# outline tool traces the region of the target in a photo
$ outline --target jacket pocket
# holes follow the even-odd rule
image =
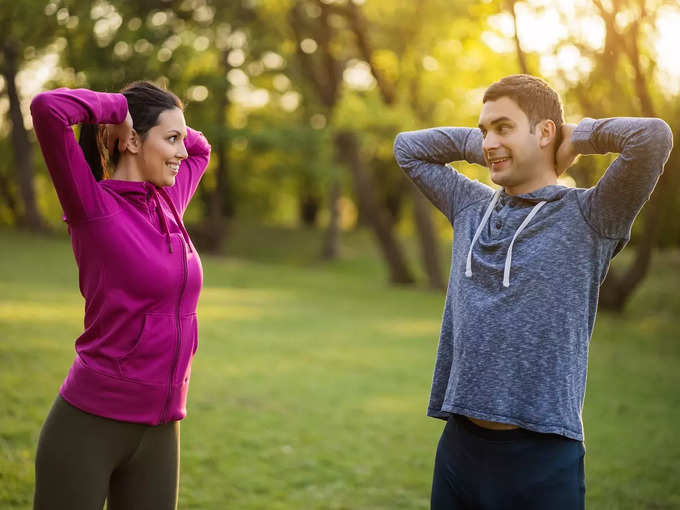
[[[198,343],[198,334],[197,317],[195,313],[182,316],[181,323],[181,343],[176,368],[174,382],[176,384],[184,384],[188,382],[190,375],[192,359],[197,349]]]
[[[126,378],[147,383],[168,384],[173,362],[177,349],[177,328],[175,315],[169,314],[161,314],[151,313],[145,315],[141,330],[132,349],[118,360],[121,375]]]

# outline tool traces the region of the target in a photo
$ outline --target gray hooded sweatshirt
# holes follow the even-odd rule
[[[572,143],[581,154],[620,153],[593,188],[577,189],[553,184],[523,195],[511,196],[469,179],[448,166],[449,162],[464,160],[485,166],[479,129],[445,127],[400,133],[393,144],[396,160],[408,176],[450,221],[454,230],[452,261],[428,411],[429,416],[446,419],[453,414],[512,424],[538,432],[556,434],[583,441],[582,408],[585,394],[588,348],[596,313],[599,288],[605,277],[611,260],[628,242],[634,219],[651,194],[672,148],[672,133],[665,122],[651,118],[615,118],[581,121],[572,133]]]

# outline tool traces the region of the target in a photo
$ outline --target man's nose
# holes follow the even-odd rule
[[[496,148],[499,146],[498,139],[499,138],[492,133],[487,133],[485,137],[483,138],[482,149],[484,150],[488,150]]]

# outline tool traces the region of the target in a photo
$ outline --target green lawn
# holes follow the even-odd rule
[[[444,296],[421,288],[390,288],[385,282],[385,273],[364,233],[348,237],[342,260],[326,265],[313,260],[320,237],[315,231],[265,230],[236,232],[229,248],[234,255],[223,258],[203,256],[205,285],[200,304],[200,347],[194,363],[188,416],[182,425],[182,462],[180,509],[427,509],[434,451],[444,422],[424,417]],[[657,254],[651,274],[622,317],[600,314],[591,348],[585,412],[589,509],[680,509],[680,326],[680,252]],[[27,509],[31,506],[35,444],[42,422],[73,357],[73,340],[82,329],[82,305],[69,241],[0,230],[0,386],[4,392],[0,409],[0,508]]]

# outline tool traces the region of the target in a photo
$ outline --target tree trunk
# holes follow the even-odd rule
[[[301,48],[301,42],[306,37],[303,33],[306,25],[303,5],[297,1],[292,7],[288,16],[289,24],[293,31],[297,43],[296,52],[303,76],[308,80],[324,108],[326,117],[331,118],[333,110],[337,101],[338,89],[341,82],[341,73],[340,64],[331,53],[329,48],[332,29],[328,21],[329,13],[327,4],[320,4],[321,14],[314,38],[319,44],[321,56],[321,65],[310,55],[304,53]],[[336,258],[339,251],[339,201],[341,190],[340,179],[336,177],[332,182],[329,192],[330,222],[325,233],[321,255],[321,259],[330,260]]]
[[[611,269],[601,287],[599,304],[601,308],[620,313],[631,295],[647,274],[652,259],[653,251],[658,239],[661,228],[661,213],[670,195],[669,172],[663,173],[654,192],[645,207],[643,232],[635,247],[636,252],[633,262],[627,269],[620,271]],[[616,27],[615,19],[616,13],[607,11],[599,0],[595,0],[595,4],[604,20],[607,31],[607,39],[627,56],[634,70],[634,84],[642,115],[649,117],[656,117],[652,100],[647,88],[646,74],[642,68],[639,51],[639,19],[632,24],[627,34],[621,34]]]
[[[429,287],[433,289],[444,290],[446,285],[442,271],[437,236],[434,227],[431,215],[431,206],[429,202],[413,184],[410,187],[414,205],[414,213],[418,234],[420,241],[421,255],[428,279]]]
[[[437,238],[430,213],[430,205],[418,190],[411,184],[411,193],[414,203],[414,215],[419,238],[423,265],[427,275],[430,288],[441,289],[445,288],[438,251]],[[385,105],[390,106],[394,104],[396,100],[395,88],[380,71],[376,65],[373,56],[373,48],[369,40],[369,32],[360,7],[353,2],[349,2],[347,6],[347,17],[356,39],[357,46],[363,58],[369,65]],[[412,99],[417,106],[418,98],[417,92],[419,82],[417,76],[411,83],[411,89]],[[359,220],[366,219],[370,221],[371,212],[367,210],[360,203],[359,212]],[[425,2],[421,0],[416,7],[419,14]],[[421,28],[416,22],[413,27],[414,33]],[[419,20],[423,18],[420,16],[415,17]]]
[[[11,183],[7,176],[1,173],[0,174],[0,196],[7,206],[13,218],[15,224],[20,224],[20,213],[15,195],[11,187]]]
[[[221,219],[233,215],[233,206],[232,191],[230,183],[230,161],[231,137],[222,135],[218,139],[216,154],[217,156],[216,183],[215,192],[212,198],[212,204],[211,213],[214,219],[220,218]],[[230,102],[227,94],[228,90],[228,86],[224,80],[224,87],[220,87],[218,100],[217,123],[223,133],[228,133],[228,111],[230,106]],[[228,61],[229,50],[222,51],[221,59],[223,76],[226,76],[232,68]]]
[[[337,176],[331,184],[329,196],[330,220],[325,233],[322,254],[322,258],[326,260],[331,260],[336,259],[339,253],[340,211],[341,183]]]
[[[213,149],[213,154],[217,163],[215,171],[215,186],[213,190],[205,192],[204,202],[206,207],[206,213],[199,233],[203,249],[209,252],[218,253],[222,251],[226,235],[227,224],[226,217],[233,215],[233,204],[231,198],[231,189],[229,183],[229,171],[230,139],[225,134],[228,128],[227,123],[227,114],[229,106],[229,100],[227,94],[226,82],[223,87],[218,87],[217,98],[216,125],[220,127],[220,134],[216,137]],[[229,51],[225,49],[220,56],[224,75],[231,69],[227,59]]]
[[[336,157],[345,163],[352,175],[359,203],[357,209],[366,215],[386,261],[390,272],[390,280],[394,283],[412,283],[413,279],[408,268],[402,249],[392,232],[389,220],[374,194],[370,174],[363,166],[359,153],[359,145],[354,134],[349,132],[340,132],[335,136]],[[331,49],[331,42],[334,30],[329,21],[331,7],[328,3],[319,1],[320,14],[318,24],[315,28],[314,37],[318,44],[320,65],[315,65],[315,59],[301,51],[300,43],[304,38],[303,32],[306,25],[302,2],[295,2],[289,14],[289,22],[297,41],[297,54],[306,79],[312,84],[320,101],[324,105],[327,118],[331,118],[342,82],[342,67]],[[327,234],[331,237],[332,231]]]
[[[335,136],[336,150],[340,158],[345,161],[353,176],[358,200],[366,213],[390,272],[390,279],[392,283],[407,284],[413,283],[414,280],[408,268],[405,257],[400,245],[394,236],[386,213],[374,196],[372,180],[370,175],[363,166],[359,151],[359,144],[354,133],[342,131]]]
[[[527,62],[526,55],[522,49],[519,37],[517,18],[516,9],[516,0],[508,0],[508,9],[513,19],[514,35],[514,40],[520,69],[521,73],[526,74],[530,74],[529,69]]]
[[[316,224],[319,210],[321,206],[321,201],[318,193],[314,188],[313,183],[305,182],[299,192],[298,201],[298,213],[300,224],[305,227],[313,228]]]
[[[376,81],[384,103],[387,105],[393,104],[395,99],[394,88],[390,82],[384,77],[375,64],[373,57],[373,51],[368,39],[368,31],[366,23],[361,11],[354,1],[347,2],[348,18],[350,23],[360,52],[363,58],[369,65],[373,76]]]
[[[659,180],[656,188],[645,208],[645,212],[643,220],[644,228],[642,234],[636,243],[634,260],[628,268],[621,271],[617,271],[611,268],[600,290],[600,306],[605,309],[617,312],[622,312],[626,303],[634,291],[647,275],[653,254],[653,250],[656,244],[662,227],[661,214],[669,198],[671,186],[671,172],[665,171]]]
[[[8,42],[3,49],[5,57],[4,76],[6,83],[12,129],[12,142],[17,176],[23,204],[22,224],[32,230],[44,230],[46,227],[37,208],[33,183],[34,168],[31,156],[32,148],[24,125],[24,121],[20,106],[20,101],[16,85],[17,63],[17,48],[12,42]]]

